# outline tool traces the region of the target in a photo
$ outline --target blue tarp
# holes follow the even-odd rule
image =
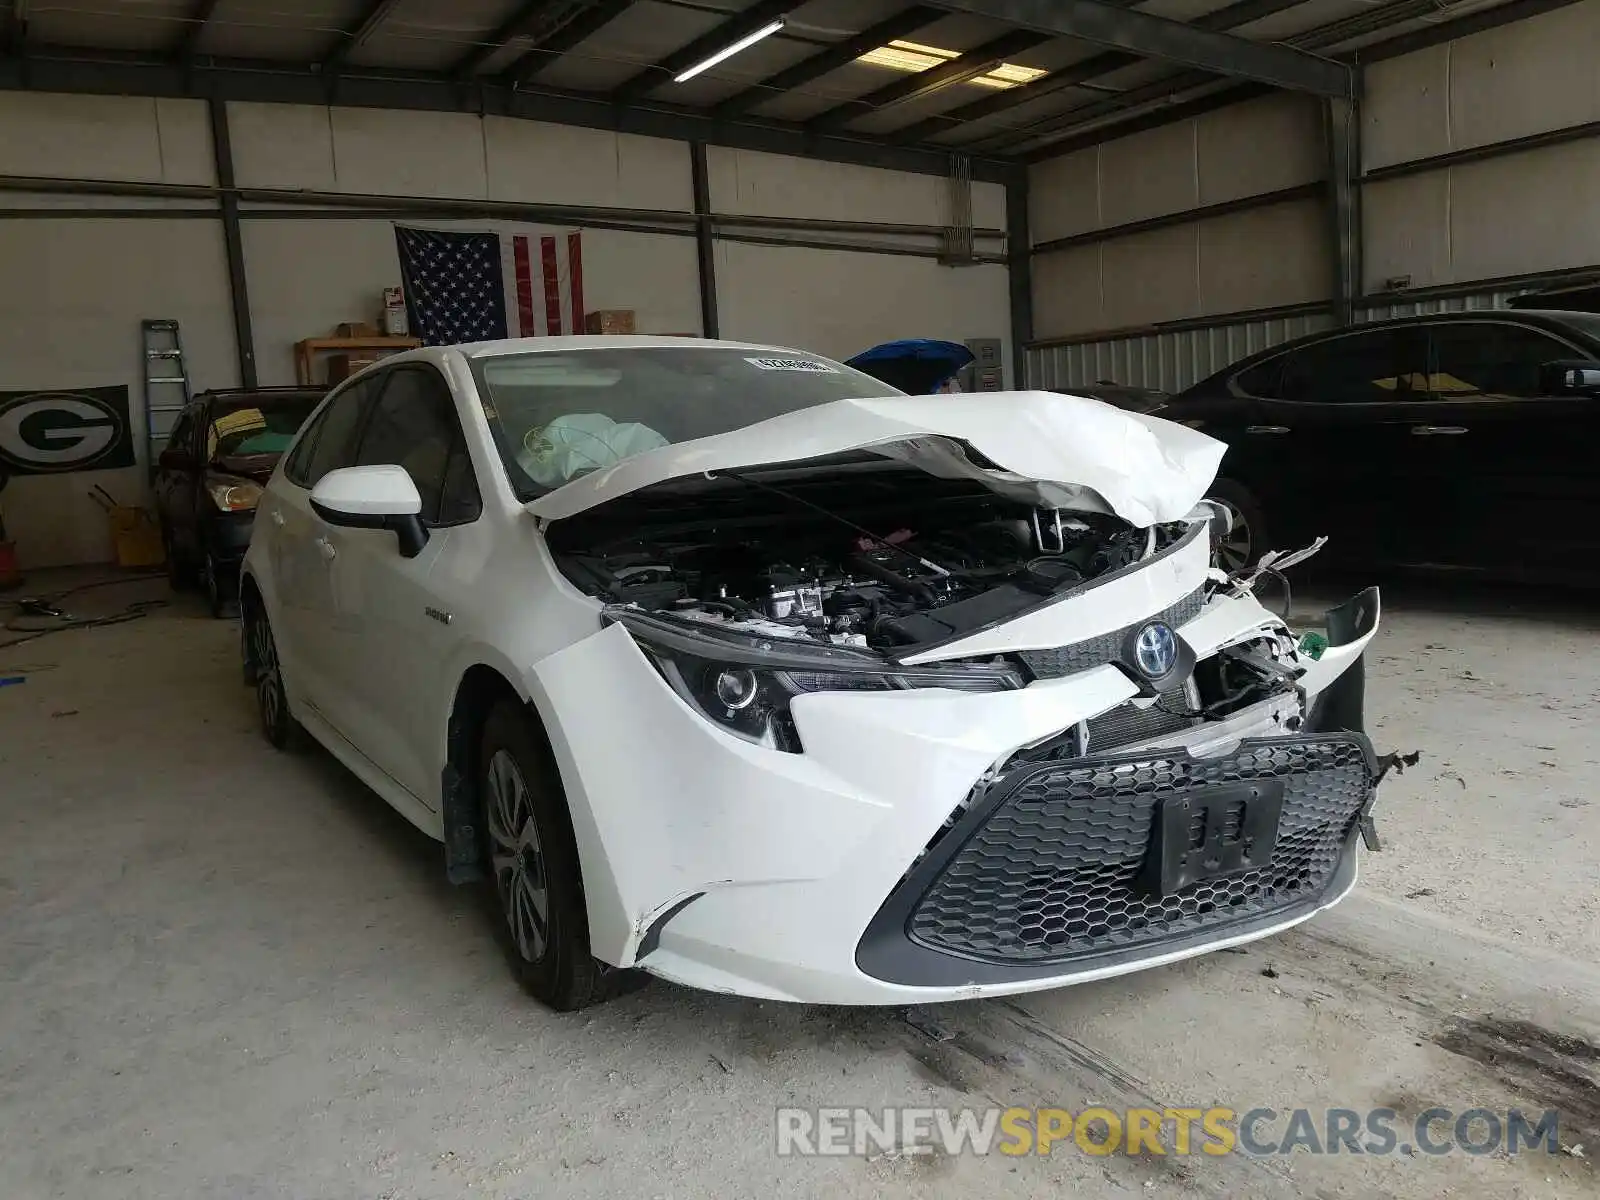
[[[914,394],[931,394],[974,360],[974,353],[963,344],[930,339],[904,339],[877,345],[847,360],[847,364],[903,391]]]

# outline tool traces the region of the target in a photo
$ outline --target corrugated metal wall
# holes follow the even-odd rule
[[[1159,330],[1096,341],[1030,348],[1028,355],[1026,386],[1059,389],[1105,381],[1130,386],[1177,392],[1256,352],[1305,335],[1334,328],[1334,318],[1330,312],[1305,311],[1220,325]],[[1525,286],[1450,297],[1391,301],[1358,309],[1358,320],[1377,320],[1442,312],[1474,311],[1499,307],[1510,297],[1530,290]]]

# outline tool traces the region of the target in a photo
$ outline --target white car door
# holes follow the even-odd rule
[[[355,465],[400,465],[409,472],[423,500],[421,518],[430,535],[419,555],[404,557],[391,531],[324,527],[333,551],[331,564],[334,617],[327,658],[341,681],[341,705],[335,717],[342,732],[372,763],[431,810],[439,807],[436,718],[439,708],[436,676],[455,648],[461,627],[452,627],[451,599],[439,581],[449,579],[453,542],[471,533],[482,506],[449,387],[432,365],[417,363],[395,367],[363,428]]]
[[[273,620],[278,653],[295,702],[308,705],[330,723],[339,706],[339,680],[330,670],[329,651],[335,612],[328,527],[311,511],[310,490],[329,470],[352,465],[360,426],[377,386],[370,380],[360,380],[339,391],[318,414],[272,482],[258,509],[256,536],[265,538],[274,602]]]

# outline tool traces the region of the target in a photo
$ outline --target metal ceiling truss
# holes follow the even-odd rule
[[[996,156],[1008,156],[1024,146],[1050,136],[1051,143],[1029,150],[1022,156],[1029,162],[1042,161],[1095,144],[1212,111],[1268,93],[1270,89],[1254,82],[1229,87],[1130,119],[1092,129],[1086,128],[1093,122],[1142,105],[1159,104],[1170,96],[1217,82],[1204,72],[1184,72],[1091,104],[1081,106],[1018,130],[994,132],[978,138],[973,144]],[[1370,62],[1434,45],[1563,7],[1578,0],[1516,0],[1516,2],[1448,21],[1342,56],[1358,63]],[[1438,13],[1438,0],[1395,0],[1286,38],[1285,44],[1303,51],[1317,51]]]
[[[754,5],[726,19],[711,30],[650,66],[644,68],[613,89],[609,98],[613,103],[633,103],[647,95],[676,75],[702,62],[709,56],[802,7],[809,0],[759,0]]]
[[[1066,66],[1029,84],[1004,90],[924,119],[895,132],[896,139],[911,142],[924,141],[936,135],[1073,87],[1080,87],[1092,80],[1143,61],[1139,56],[1112,50]],[[1195,28],[1223,31],[1231,30],[1303,4],[1307,0],[1240,0],[1233,4],[1194,19]]]
[[[195,0],[187,16],[184,29],[175,48],[174,57],[183,62],[193,62],[198,52],[198,47],[207,26],[221,0]]]
[[[1200,69],[1216,75],[1263,82],[1279,88],[1328,96],[1351,97],[1354,87],[1348,66],[1283,45],[1258,42],[1094,0],[933,0],[937,6],[951,12],[978,16],[1057,37],[1075,38],[1146,58]]]
[[[356,50],[368,41],[389,18],[402,0],[369,0],[363,10],[359,20],[339,33],[338,40],[323,59],[322,67],[325,74],[332,75],[339,73]]]
[[[548,35],[536,38],[535,44],[506,69],[503,77],[507,83],[520,86],[529,84],[564,55],[620,17],[632,6],[633,0],[569,0],[550,14]]]
[[[1049,39],[1048,35],[1026,30],[1012,30],[936,66],[903,77],[856,98],[842,102],[808,119],[805,124],[808,129],[823,130],[840,128],[857,118],[880,109],[926,97],[953,86],[968,82],[994,69],[1011,56],[1033,48]]]
[[[452,66],[450,74],[465,79],[477,74],[495,55],[518,38],[535,36],[539,33],[541,24],[561,5],[561,0],[527,0],[481,43],[476,45]]]
[[[913,6],[878,23],[861,32],[764,79],[738,92],[715,106],[711,111],[719,118],[732,118],[741,116],[781,93],[797,89],[849,64],[870,51],[907,36],[943,17],[943,11],[925,4]]]
[[[605,96],[546,87],[512,87],[485,77],[465,86],[460,80],[438,73],[347,67],[338,78],[338,104],[355,107],[497,115],[793,156],[942,176],[949,172],[950,151],[939,147],[905,147],[866,134],[809,132],[797,124],[746,117],[726,120],[709,112],[656,101],[633,105],[612,105]],[[0,90],[185,98],[190,97],[312,105],[328,104],[328,85],[316,68],[259,60],[222,59],[205,56],[191,70],[176,62],[151,62],[147,55],[38,45],[31,47],[28,59],[0,59]],[[1020,164],[979,155],[971,159],[974,180],[1003,183],[1021,170]]]

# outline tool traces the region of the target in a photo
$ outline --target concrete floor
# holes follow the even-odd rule
[[[659,983],[597,1010],[561,1017],[532,1006],[510,982],[475,893],[444,884],[438,850],[322,754],[280,756],[259,739],[250,693],[238,683],[236,633],[187,601],[126,626],[67,633],[0,652],[0,675],[28,674],[0,695],[0,1197],[127,1197],[936,1196],[1593,1197],[1600,1188],[1600,1086],[1595,1053],[1548,1033],[1600,1042],[1600,922],[1597,918],[1594,715],[1600,695],[1593,616],[1498,593],[1464,601],[1436,591],[1393,602],[1373,658],[1368,698],[1380,747],[1424,751],[1421,765],[1384,785],[1385,852],[1367,857],[1357,895],[1307,927],[1242,951],[1049,994],[938,1009],[938,1040],[896,1011],[799,1008],[694,993]],[[774,1156],[774,1107],[791,1104],[1051,1105],[1343,1107],[1564,1109],[1562,1141],[1585,1156],[1221,1159],[904,1157],[792,1160]],[[144,583],[85,593],[75,611],[109,610],[162,587]]]

